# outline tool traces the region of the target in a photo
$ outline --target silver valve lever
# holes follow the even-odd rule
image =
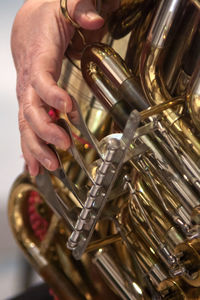
[[[93,183],[94,181],[89,171],[88,165],[87,167],[86,164],[83,159],[82,156],[75,146],[73,136],[70,127],[67,122],[63,119],[59,119],[57,122],[57,124],[63,128],[70,137],[71,141],[71,144],[68,150],[68,151],[71,150],[71,152],[74,158],[81,168],[82,169],[83,169],[88,177],[91,181]]]
[[[51,171],[51,175],[52,174],[55,176],[72,192],[79,202],[82,207],[85,200],[86,196],[84,192],[76,187],[74,183],[69,179],[65,173],[61,160],[58,153],[53,145],[48,145],[55,154],[56,155],[59,162],[59,166],[55,171]]]
[[[79,130],[80,132],[94,148],[98,154],[101,159],[101,153],[99,143],[94,135],[92,135],[85,122],[82,116],[79,106],[76,101],[72,95],[70,95],[72,102],[73,107],[72,112],[68,113],[67,115],[69,120],[73,126]]]
[[[38,188],[40,192],[44,195],[45,199],[51,208],[58,217],[62,216],[62,217],[71,227],[73,230],[75,223],[75,219],[74,215],[71,210],[68,209],[68,208],[60,197],[56,192],[53,187],[50,176],[49,171],[44,168],[43,167],[43,172],[36,176],[36,183]]]

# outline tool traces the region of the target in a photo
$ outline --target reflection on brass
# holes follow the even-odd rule
[[[198,64],[197,64],[195,72],[191,81],[190,88],[188,92],[187,98],[188,102],[188,106],[191,117],[194,123],[198,130],[200,130],[200,70],[200,60]]]
[[[82,40],[83,45],[87,44],[86,43],[85,38],[81,31],[78,29],[80,29],[80,25],[73,20],[70,16],[67,8],[67,0],[61,0],[60,3],[60,5],[62,13],[66,20],[66,22],[70,22],[77,30],[77,31],[79,34]]]
[[[100,13],[105,16],[104,35],[100,41],[102,34],[84,31],[84,35],[92,37],[92,43],[87,45],[83,51],[81,61],[64,58],[60,77],[58,84],[70,94],[77,101],[80,112],[74,111],[69,116],[60,114],[60,118],[65,119],[69,124],[74,147],[66,151],[54,149],[60,160],[60,168],[55,172],[41,171],[40,175],[33,178],[25,171],[18,177],[11,188],[8,206],[8,213],[11,227],[16,240],[33,266],[53,290],[60,300],[95,300],[106,299],[147,300],[153,299],[176,300],[200,300],[200,103],[200,67],[199,0],[127,0],[115,1],[103,0],[95,2]],[[39,214],[39,224],[43,219],[48,225],[43,237],[37,235],[30,217],[32,210]],[[30,193],[35,191],[41,204],[30,208]],[[74,253],[77,249],[74,241],[86,251],[77,262]],[[61,0],[62,8],[66,11],[66,0]],[[66,245],[70,236],[72,252]],[[138,116],[138,128],[136,124],[137,118],[131,119],[130,115]],[[107,181],[113,184],[110,192]],[[86,246],[85,241],[89,235],[89,242]],[[101,202],[105,201],[103,210]]]
[[[176,106],[184,103],[184,100],[182,98],[178,98],[173,100],[170,100],[168,101],[151,107],[146,110],[142,111],[141,114],[141,119],[144,120],[154,115],[162,113],[165,110],[169,108],[174,107]]]

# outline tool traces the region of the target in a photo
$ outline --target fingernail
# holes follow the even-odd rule
[[[63,111],[62,109],[63,113],[66,113],[67,111],[67,103],[64,101],[62,101],[62,103]]]
[[[64,140],[59,138],[54,141],[56,142],[52,144],[54,144],[59,148],[62,150],[67,150],[68,147],[67,144],[63,141]]]
[[[51,165],[51,161],[49,159],[45,158],[44,160],[44,164],[47,169],[50,169]]]
[[[66,102],[62,100],[58,100],[58,108],[61,112],[66,113],[67,105],[67,103]]]
[[[88,13],[87,11],[87,16],[90,20],[101,19],[103,18],[95,12],[91,11],[89,11]]]
[[[59,148],[63,150],[67,150],[68,146],[63,142],[60,142],[59,144]]]

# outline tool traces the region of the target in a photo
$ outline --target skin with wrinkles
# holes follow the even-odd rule
[[[21,146],[24,157],[31,175],[35,176],[39,173],[40,164],[51,170],[55,170],[58,166],[58,162],[54,154],[46,144],[51,143],[64,150],[68,148],[70,144],[70,140],[62,128],[54,124],[47,112],[50,106],[62,112],[67,113],[71,111],[72,107],[71,100],[67,92],[57,86],[57,81],[60,74],[63,56],[74,34],[74,29],[72,25],[64,19],[61,13],[59,0],[27,0],[17,14],[13,26],[11,38],[11,47],[17,74],[17,95],[19,106],[19,126],[21,138]],[[96,12],[91,0],[68,0],[68,10],[71,17],[84,29],[95,30],[102,27],[104,20]]]

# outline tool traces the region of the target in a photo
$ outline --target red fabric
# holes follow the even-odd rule
[[[52,120],[55,121],[59,119],[59,111],[51,108],[48,113]]]
[[[42,200],[39,195],[36,191],[31,191],[28,198],[28,210],[30,225],[33,231],[35,236],[41,241],[44,239],[48,229],[49,224],[45,218],[44,218],[38,213],[37,206],[42,203]],[[54,300],[60,300],[50,288],[49,292],[52,297],[53,295]]]
[[[38,213],[37,209],[37,205],[42,204],[42,201],[39,195],[36,191],[32,191],[29,196],[28,201],[28,208],[29,218],[30,224],[35,236],[41,241],[43,240],[46,234],[49,225],[46,219],[45,219]]]

